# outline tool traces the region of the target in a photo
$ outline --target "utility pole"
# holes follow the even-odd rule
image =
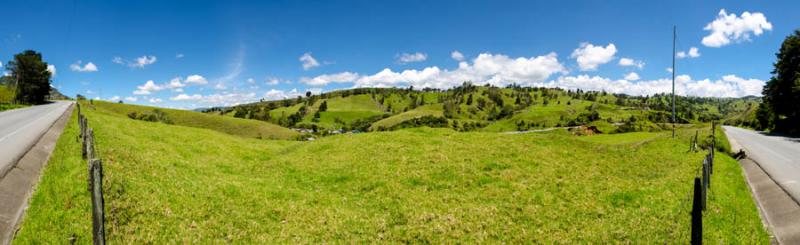
[[[675,44],[676,40],[676,26],[673,26],[673,40],[672,61],[672,137],[674,140],[675,136],[675,124],[676,120],[675,99],[675,72],[676,74],[675,65],[675,60],[676,48]]]

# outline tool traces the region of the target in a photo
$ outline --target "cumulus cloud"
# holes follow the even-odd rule
[[[208,84],[208,81],[203,76],[195,74],[196,75],[191,75],[186,78],[185,81],[188,84],[192,84],[201,85]]]
[[[672,80],[664,78],[662,79],[633,82],[624,79],[616,80],[606,78],[598,76],[578,75],[579,76],[562,76],[558,78],[538,85],[545,87],[557,87],[567,89],[576,89],[602,91],[601,90],[613,93],[623,93],[631,95],[650,95],[658,93],[670,93],[672,88]],[[700,80],[693,80],[689,75],[680,75],[676,77],[676,94],[683,95],[709,97],[740,97],[752,95],[759,95],[765,82],[758,79],[746,79],[738,77],[734,75],[727,75],[717,80],[706,79]]]
[[[153,64],[157,61],[157,57],[155,56],[143,56],[135,59],[136,60],[128,65],[131,67],[138,68],[142,68],[147,65]]]
[[[57,73],[57,70],[55,66],[51,64],[48,64],[47,68],[47,72],[48,71],[51,73],[52,77],[55,77]],[[2,67],[2,64],[0,64],[0,67]]]
[[[711,32],[708,35],[702,38],[702,44],[709,47],[721,47],[729,44],[733,42],[750,41],[751,34],[757,36],[763,34],[764,30],[772,30],[772,24],[768,22],[764,14],[759,12],[752,13],[744,11],[739,18],[735,13],[727,14],[725,9],[721,9],[716,19],[704,27],[704,30]]]
[[[137,90],[134,91],[133,94],[138,95],[148,95],[154,92],[162,90],[166,87],[159,85],[158,85],[152,80],[147,80],[146,83],[140,86],[137,86]]]
[[[638,74],[634,72],[630,72],[629,74],[625,75],[624,79],[630,81],[635,81],[640,79],[640,78]]]
[[[115,101],[119,101],[121,97],[119,96],[113,96],[109,98],[108,101],[113,101],[111,102]]]
[[[281,90],[272,89],[264,93],[263,97],[267,100],[277,100],[290,98],[294,98],[298,96],[302,96],[305,95],[297,90],[298,89],[293,89],[289,91],[285,91]]]
[[[304,70],[309,70],[314,68],[320,66],[320,64],[313,56],[312,57],[310,52],[307,52],[302,55],[298,60],[302,62],[302,66]]]
[[[148,95],[161,90],[169,89],[175,92],[184,92],[183,88],[188,86],[197,85],[203,85],[209,83],[203,76],[197,75],[190,75],[184,79],[180,77],[176,77],[163,84],[156,84],[153,80],[149,80],[144,84],[140,86],[137,86],[137,90],[134,91],[133,94],[138,95]]]
[[[350,72],[340,72],[342,73],[330,74],[326,74],[311,78],[305,77],[300,78],[300,82],[313,86],[324,86],[330,83],[347,83],[355,81],[359,77],[358,74]]]
[[[411,69],[396,72],[388,68],[371,75],[360,75],[349,72],[322,75],[317,77],[301,79],[304,83],[320,86],[333,82],[344,83],[353,83],[355,87],[384,87],[407,86],[435,88],[448,88],[459,85],[467,81],[480,84],[487,83],[499,86],[503,86],[513,83],[527,85],[544,81],[555,73],[566,73],[565,67],[558,61],[556,52],[545,55],[527,58],[523,57],[513,58],[500,54],[482,53],[471,62],[459,62],[458,68],[453,70],[441,69],[435,66],[425,68],[421,70]]]
[[[570,57],[576,59],[579,66],[580,70],[585,71],[592,71],[597,70],[598,66],[609,62],[613,59],[617,51],[616,47],[613,43],[609,44],[605,47],[599,46],[595,46],[589,43],[581,43],[579,48],[574,50]]]
[[[116,56],[112,58],[112,62],[118,64],[123,65],[127,65],[128,67],[135,68],[143,68],[148,65],[155,63],[157,61],[157,57],[155,56],[150,56],[146,55],[134,59],[133,61],[129,61],[122,58],[123,57]]]
[[[289,83],[291,82],[287,80],[283,80],[278,78],[273,77],[269,77],[265,79],[265,84],[270,85],[277,85],[281,83]]]
[[[397,62],[401,64],[405,64],[409,63],[425,61],[427,58],[427,54],[417,52],[412,54],[408,53],[403,53],[397,56]]]
[[[194,101],[199,100],[203,98],[204,97],[199,94],[188,95],[186,94],[180,94],[176,96],[169,99],[175,101]]]
[[[98,67],[94,64],[91,62],[89,62],[84,65],[83,66],[81,61],[77,61],[79,62],[70,65],[70,70],[78,72],[94,72],[98,71]]]
[[[137,97],[130,96],[123,98],[126,100],[124,101],[135,102],[139,99]]]
[[[464,56],[461,52],[457,51],[453,51],[451,54],[451,58],[457,61],[462,61],[464,60]]]
[[[643,61],[641,61],[635,60],[631,58],[626,58],[622,57],[624,58],[620,58],[618,64],[622,66],[634,66],[642,70],[645,64]]]
[[[164,85],[165,88],[170,89],[177,89],[175,90],[182,88],[186,86],[186,84],[182,82],[180,77],[178,77],[171,79],[169,82]]]
[[[164,101],[158,98],[150,98],[148,101],[151,103],[160,103]]]
[[[221,83],[217,83],[214,87],[214,89],[219,90],[223,90],[227,89],[226,85],[220,82]]]
[[[700,54],[697,48],[695,47],[691,47],[688,52],[686,51],[680,51],[676,53],[676,57],[680,59],[683,58],[689,57],[692,58],[696,58],[700,56]]]

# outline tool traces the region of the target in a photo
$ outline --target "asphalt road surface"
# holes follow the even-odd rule
[[[0,178],[6,174],[14,165],[22,155],[24,155],[65,111],[72,102],[61,101],[48,104],[0,112]]]
[[[724,126],[727,136],[734,139],[745,151],[748,157],[752,159],[760,165],[762,169],[792,197],[795,201],[800,201],[800,138],[795,138],[771,135],[746,129],[728,126]]]

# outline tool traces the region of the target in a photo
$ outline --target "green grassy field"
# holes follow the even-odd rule
[[[418,128],[387,132],[332,136],[311,142],[248,139],[200,128],[132,120],[122,114],[100,108],[85,111],[96,134],[99,153],[104,161],[108,242],[118,243],[479,243],[688,243],[691,204],[688,198],[704,152],[687,153],[689,139],[695,129],[681,129],[677,140],[669,139],[669,132],[623,134],[576,137],[562,131],[520,134],[477,132],[458,133],[448,129]],[[73,235],[79,244],[90,243],[89,197],[86,188],[86,163],[81,160],[74,117],[69,123],[43,175],[15,243],[66,243]],[[737,162],[724,154],[718,154],[704,230],[706,243],[769,243]]]
[[[218,116],[191,111],[160,108],[136,105],[123,104],[100,101],[94,101],[93,104],[83,103],[87,108],[91,108],[125,117],[132,112],[142,113],[145,112],[151,112],[156,109],[163,111],[172,122],[177,125],[199,128],[205,128],[233,135],[251,138],[276,139],[290,139],[295,137],[299,134],[287,128],[265,122],[254,120],[248,120],[230,117]]]
[[[435,116],[439,117],[443,114],[442,110],[442,106],[438,104],[428,105],[424,106],[405,112],[380,120],[372,124],[369,129],[372,131],[379,129],[380,127],[389,128],[396,125],[408,120],[424,116]]]

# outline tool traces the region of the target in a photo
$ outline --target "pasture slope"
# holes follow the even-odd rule
[[[130,119],[118,106],[84,106],[90,124],[95,130],[99,154],[104,158],[108,242],[112,243],[383,243],[497,243],[688,243],[689,236],[692,182],[705,152],[686,152],[696,129],[680,129],[676,140],[667,132],[634,133],[575,137],[561,129],[544,133],[508,134],[489,132],[458,132],[448,129],[414,128],[388,132],[337,135],[308,142],[244,138],[205,128],[174,125]],[[90,200],[86,187],[86,163],[81,160],[74,115],[61,137],[34,196],[14,244],[90,242]],[[704,230],[706,243],[765,244],[769,241],[737,162],[724,154],[717,154]],[[699,128],[701,136],[709,135],[709,127]]]

